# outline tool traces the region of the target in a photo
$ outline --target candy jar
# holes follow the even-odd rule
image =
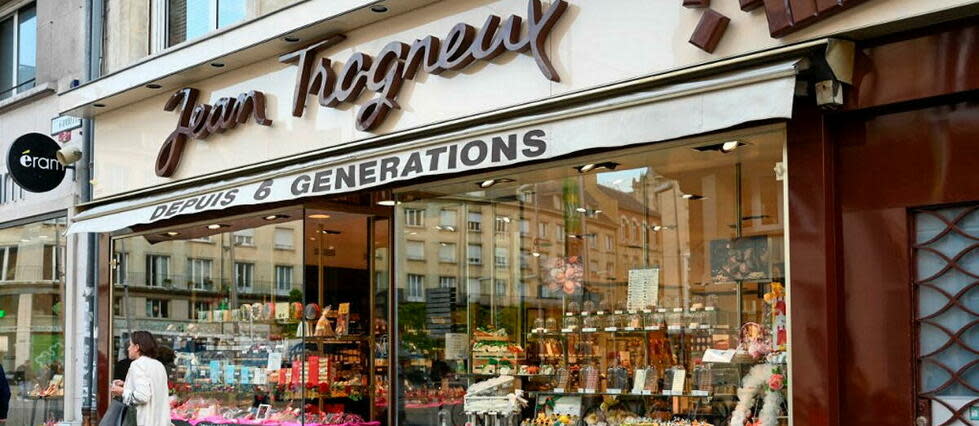
[[[534,321],[534,327],[532,331],[536,333],[541,333],[545,331],[546,329],[545,320],[542,316],[538,316]]]
[[[572,302],[568,303],[567,308],[566,315],[576,315],[580,312],[578,303],[574,301],[570,301]]]
[[[545,322],[545,331],[550,332],[554,332],[558,331],[558,323],[556,319],[552,317],[548,317]]]
[[[563,329],[566,331],[572,331],[576,330],[579,326],[579,322],[578,317],[574,316],[566,316],[563,320]]]
[[[582,311],[582,315],[595,314],[595,306],[594,302],[590,300],[586,300],[583,304]]]

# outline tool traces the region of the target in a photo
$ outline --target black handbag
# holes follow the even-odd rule
[[[121,400],[113,398],[110,402],[109,406],[104,415],[100,421],[99,426],[127,426],[127,417],[135,417],[135,407],[131,407],[123,403]]]

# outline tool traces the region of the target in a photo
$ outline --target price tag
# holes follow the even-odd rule
[[[670,396],[672,395],[672,391],[670,390],[663,390],[661,395]]]
[[[586,311],[584,311],[580,314],[583,316],[589,316],[590,314],[590,312]]]
[[[673,312],[676,313],[681,313],[683,312],[683,308],[673,308]]]
[[[700,327],[700,329],[710,329],[710,325],[708,324],[701,324]]]
[[[584,389],[584,393],[587,394],[595,394],[596,392],[596,390],[594,389]]]
[[[697,312],[699,309],[700,308],[692,307],[688,309],[690,310],[688,311],[693,312]]]
[[[605,315],[605,311],[598,311],[597,310],[596,315]]]
[[[650,390],[642,390],[641,393],[643,395],[653,395],[653,392]]]
[[[716,308],[713,306],[709,306],[705,308],[705,311],[715,311]]]
[[[660,327],[658,326],[648,326],[644,327],[644,330],[651,331],[656,331],[660,330]]]
[[[571,312],[566,312],[565,315],[569,317],[573,316],[575,315]]]
[[[564,393],[565,391],[565,389],[563,388],[554,388],[553,391],[555,393]]]
[[[669,331],[678,331],[682,330],[682,326],[678,325],[669,325],[668,328]]]
[[[657,311],[659,313],[665,313],[668,311],[664,308],[658,308]]]
[[[618,330],[617,327],[606,327],[603,331],[614,332]]]
[[[619,315],[623,314],[623,311],[621,310],[616,310],[615,309],[614,314]]]
[[[634,331],[637,329],[634,327],[625,327],[624,330],[627,331]]]
[[[596,332],[597,330],[597,328],[592,327],[588,327],[586,328],[582,328],[582,332]]]
[[[643,309],[642,312],[645,313],[651,313],[654,312],[650,309]]]
[[[574,328],[565,328],[561,330],[563,334],[564,333],[572,333],[574,330]]]
[[[610,394],[621,394],[623,390],[619,389],[613,389],[611,388],[606,390],[606,392]]]
[[[688,326],[689,329],[697,329],[699,328],[699,324],[697,323],[690,323]]]
[[[694,396],[705,396],[703,397],[709,396],[709,392],[708,391],[700,390],[694,390],[690,393]]]
[[[635,310],[628,310],[629,315],[630,314],[634,314],[639,313]]]

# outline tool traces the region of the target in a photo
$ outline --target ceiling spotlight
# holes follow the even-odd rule
[[[619,163],[611,162],[602,162],[598,163],[589,163],[584,165],[573,167],[580,173],[586,173],[594,170],[601,169],[613,170],[620,165]]]
[[[165,236],[172,237],[179,235],[179,232],[174,231],[170,231],[165,233]]]
[[[747,144],[741,141],[737,140],[732,140],[721,143],[702,146],[695,147],[692,149],[703,152],[714,151],[724,153],[728,153],[732,152],[738,148]]]
[[[489,188],[497,184],[501,183],[514,182],[514,179],[504,178],[500,178],[496,179],[491,179],[480,182],[477,184],[479,187],[484,189]]]
[[[738,148],[741,144],[739,141],[727,141],[729,142],[724,142],[721,146],[721,152],[726,153],[732,152],[733,151]]]
[[[371,11],[377,13],[384,13],[390,10],[386,7],[381,5],[377,5],[370,8]]]
[[[106,105],[102,103],[95,103],[91,106],[98,108],[104,108]]]
[[[207,225],[207,229],[214,230],[222,228],[230,227],[226,224],[209,224],[211,225]]]
[[[652,230],[656,232],[660,231],[664,229],[664,227],[660,225],[656,225],[652,227]]]
[[[214,62],[210,63],[210,66],[217,68],[221,68],[225,66],[225,64],[220,62]]]
[[[402,203],[395,200],[381,200],[383,201],[378,201],[377,204],[383,206],[394,206]]]
[[[320,230],[320,233],[328,235],[340,235],[341,233],[340,231],[330,230]]]
[[[288,215],[280,214],[276,214],[274,215],[270,215],[263,217],[264,220],[269,221],[290,217]]]
[[[583,207],[580,207],[576,208],[577,213],[578,212],[583,213],[587,212],[587,209]]]
[[[702,200],[706,198],[705,196],[694,194],[682,194],[681,198],[689,200]]]
[[[311,214],[307,216],[309,217],[307,218],[316,219],[328,219],[332,216],[325,214]]]
[[[284,41],[291,43],[299,42],[300,40],[300,38],[299,37],[291,36],[287,36],[283,38],[283,42]]]
[[[151,89],[160,89],[162,86],[158,84],[154,83],[149,83],[151,84],[146,84],[145,87]]]

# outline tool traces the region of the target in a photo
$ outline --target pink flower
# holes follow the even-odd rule
[[[773,390],[777,391],[782,389],[784,386],[784,376],[781,374],[773,374],[768,381],[769,387]]]

